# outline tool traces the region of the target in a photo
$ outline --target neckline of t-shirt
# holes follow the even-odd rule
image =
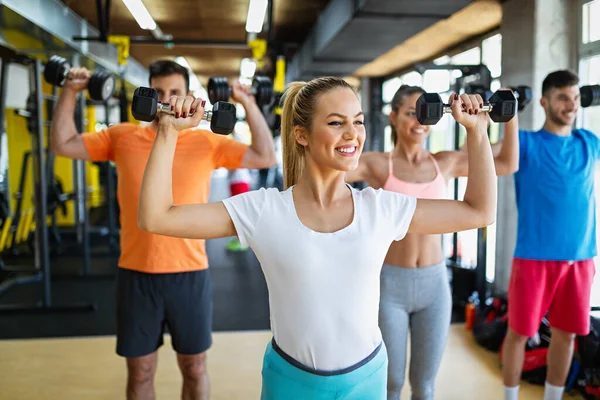
[[[542,128],[537,132],[542,134],[545,136],[558,140],[565,140],[569,139],[573,137],[575,132],[575,128],[571,130],[571,134],[567,136],[559,135],[554,134]]]
[[[354,214],[351,223],[344,227],[336,231],[332,232],[319,232],[312,229],[305,225],[300,219],[297,213],[294,201],[292,192],[295,185],[292,186],[287,190],[288,194],[288,199],[292,211],[293,217],[297,224],[304,230],[314,234],[323,235],[336,235],[341,234],[353,229],[357,222],[358,218],[358,207],[356,195],[356,191],[350,184],[346,183],[347,187],[350,189],[353,202]]]

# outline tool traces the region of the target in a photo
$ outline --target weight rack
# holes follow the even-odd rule
[[[43,291],[41,300],[33,304],[8,304],[0,305],[0,313],[22,312],[70,312],[95,311],[97,307],[95,303],[76,303],[60,305],[55,305],[52,301],[50,260],[49,253],[49,238],[46,224],[47,210],[47,196],[48,192],[47,181],[46,154],[44,146],[44,128],[42,114],[43,97],[42,88],[42,62],[20,55],[9,59],[3,58],[0,80],[0,120],[3,128],[0,134],[4,134],[4,118],[6,107],[6,82],[8,71],[8,65],[12,62],[17,62],[30,68],[30,85],[34,90],[37,105],[34,118],[36,118],[36,132],[31,132],[32,146],[31,156],[33,167],[35,217],[36,227],[34,234],[34,269],[28,269],[15,268],[6,270],[20,275],[16,277],[7,279],[0,285],[0,296],[12,287],[28,283],[41,282]]]

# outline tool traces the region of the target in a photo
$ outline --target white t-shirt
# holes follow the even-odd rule
[[[352,190],[355,214],[350,225],[334,233],[319,233],[308,228],[298,218],[292,196],[292,187],[282,192],[272,188],[249,192],[223,200],[235,226],[241,244],[251,246],[262,266],[269,292],[271,326],[275,340],[281,349],[300,363],[314,369],[330,371],[349,367],[369,356],[382,341],[378,324],[380,273],[386,254],[392,241],[401,239],[405,236],[416,207],[416,198],[393,192],[369,188],[359,191],[349,186]]]

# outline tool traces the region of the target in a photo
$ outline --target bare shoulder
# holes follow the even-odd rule
[[[466,154],[460,151],[440,151],[432,155],[436,161],[443,175],[447,176],[451,176],[454,169],[459,160]]]
[[[372,152],[368,152],[363,154],[362,159],[364,156],[364,161],[369,171],[368,179],[365,179],[369,185],[374,188],[378,188],[382,187],[384,183],[387,178],[388,168],[389,153],[383,152],[378,152],[374,151]]]
[[[389,153],[373,151],[362,153],[361,160],[368,166],[371,171],[377,171],[384,167],[387,168],[388,161],[389,157]]]

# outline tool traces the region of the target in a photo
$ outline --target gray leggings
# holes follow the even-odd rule
[[[422,268],[405,268],[384,264],[381,276],[381,294],[379,318],[379,325],[387,348],[389,361],[388,372],[388,400],[398,400],[404,383],[407,351],[407,337],[410,329],[411,336],[411,351],[409,376],[413,400],[430,400],[434,398],[434,384],[446,343],[451,317],[452,302],[446,264],[442,263]]]

